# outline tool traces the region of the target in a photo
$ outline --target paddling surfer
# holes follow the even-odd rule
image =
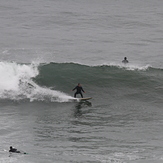
[[[79,82],[78,84],[72,91],[76,90],[76,91],[74,95],[75,99],[76,97],[77,96],[75,95],[80,94],[83,99],[83,95],[82,92],[84,92],[85,94],[85,92]]]
[[[10,152],[14,153],[18,153],[27,154],[26,152],[22,152],[17,150],[17,149],[12,147],[11,145],[10,148],[9,152],[12,153]]]
[[[18,151],[15,147],[14,149],[11,145],[10,148],[9,152],[20,153],[20,151]]]
[[[126,63],[125,64],[129,62],[127,59],[127,57],[124,57],[124,61],[123,59],[122,63]]]

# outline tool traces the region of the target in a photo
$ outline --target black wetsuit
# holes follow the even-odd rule
[[[17,149],[12,147],[11,145],[10,148],[9,152],[12,153],[10,152],[15,153],[27,154],[27,153],[22,151],[18,151]]]
[[[82,90],[84,92],[83,88],[80,86],[76,86],[73,90],[73,92],[76,88],[76,91],[74,95],[75,99],[76,97],[77,96],[75,95],[80,94],[83,99],[83,97]]]
[[[127,63],[130,62],[126,59],[125,59],[121,62],[123,63]]]
[[[18,150],[14,148],[10,148],[9,152],[18,153],[20,153],[20,151],[16,151]]]

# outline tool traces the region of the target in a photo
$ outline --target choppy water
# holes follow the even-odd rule
[[[86,1],[70,0],[24,1],[15,0],[11,1],[1,1],[0,10],[1,14],[0,18],[1,22],[0,33],[0,74],[1,78],[0,83],[0,139],[1,145],[0,162],[41,163],[89,162],[140,163],[154,162],[161,163],[163,159],[162,107],[163,89],[162,83],[163,77],[163,67],[162,48],[163,40],[162,36],[163,22],[163,9],[162,11],[163,2],[159,0],[154,1],[150,0],[146,1],[120,0],[100,0],[102,1],[90,0]],[[74,102],[72,89],[79,81],[86,92],[83,97],[94,97],[89,102]],[[28,155],[15,154],[9,155],[8,150],[11,145],[28,153]],[[121,63],[124,56],[128,57],[130,63],[125,65]]]

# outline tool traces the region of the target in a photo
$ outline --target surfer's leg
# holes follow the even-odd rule
[[[76,96],[77,92],[74,94],[74,98],[76,98]]]
[[[83,99],[83,94],[81,92],[80,94]]]

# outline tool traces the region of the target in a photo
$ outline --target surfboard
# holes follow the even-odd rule
[[[86,101],[92,99],[92,97],[88,97],[84,98],[77,98],[81,101]]]

